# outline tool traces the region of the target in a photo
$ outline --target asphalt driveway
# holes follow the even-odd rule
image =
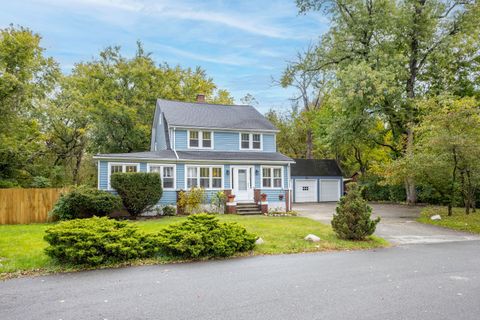
[[[382,220],[377,227],[375,234],[386,239],[394,244],[421,244],[445,242],[459,241],[480,240],[479,236],[447,229],[419,223],[415,221],[423,207],[417,206],[383,204],[371,204],[373,211],[373,217],[380,216]],[[303,216],[326,223],[330,223],[337,203],[316,203],[314,204],[294,204],[293,209]]]

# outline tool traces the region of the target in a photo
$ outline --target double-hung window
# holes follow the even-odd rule
[[[138,164],[124,163],[109,163],[108,187],[108,189],[111,189],[110,181],[111,179],[111,175],[114,173],[138,172],[139,170],[139,166]]]
[[[261,134],[255,133],[241,133],[240,136],[240,148],[244,150],[260,150],[262,149],[261,140]]]
[[[223,168],[220,166],[187,166],[186,173],[186,188],[189,189],[195,187],[199,187],[207,189],[218,189],[222,188],[223,180]]]
[[[262,170],[262,187],[265,188],[282,188],[283,182],[282,172],[282,168],[280,167],[263,167]]]
[[[160,174],[160,176],[162,183],[164,189],[175,189],[175,167],[174,165],[162,164],[149,164],[148,169],[149,172],[156,172]]]
[[[203,149],[201,148],[207,149],[211,149],[213,145],[212,132],[210,131],[205,131],[189,130],[188,135],[188,147],[190,148]]]

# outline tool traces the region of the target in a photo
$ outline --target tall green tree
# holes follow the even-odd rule
[[[45,57],[44,50],[40,45],[41,36],[26,28],[11,26],[0,30],[0,166],[0,180],[9,181],[13,185],[19,184],[28,185],[34,176],[43,174],[48,167],[41,164],[41,159],[46,155],[46,147],[44,141],[44,135],[37,116],[46,97],[54,91],[58,77],[60,73],[57,63],[51,58]]]
[[[311,10],[322,10],[331,18],[331,26],[328,32],[323,35],[317,47],[315,67],[310,69],[320,72],[331,71],[337,79],[340,73],[349,73],[353,79],[358,71],[355,66],[364,64],[362,69],[381,81],[374,83],[373,92],[368,94],[376,104],[363,104],[364,112],[359,113],[357,105],[364,103],[364,96],[358,96],[358,103],[353,103],[351,115],[370,114],[372,118],[379,119],[384,122],[389,142],[384,139],[374,140],[392,151],[393,160],[413,156],[414,148],[414,129],[419,120],[418,100],[435,88],[446,86],[434,71],[433,65],[441,58],[443,65],[460,65],[457,69],[467,73],[474,64],[463,65],[458,59],[468,60],[479,55],[472,43],[478,43],[477,31],[474,26],[480,25],[479,5],[476,1],[412,0],[395,1],[391,0],[296,0],[301,13],[305,13]],[[404,183],[409,204],[416,202],[416,187],[414,177],[405,176]],[[439,54],[460,49],[461,55]],[[379,90],[380,86],[389,89],[384,94]],[[335,86],[342,86],[342,82],[333,81]],[[462,80],[467,81],[468,77],[463,76]],[[454,77],[460,76],[453,71]],[[459,41],[466,38],[470,41]]]

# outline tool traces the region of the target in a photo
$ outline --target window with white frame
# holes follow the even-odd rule
[[[261,150],[262,146],[261,141],[262,141],[261,136],[261,134],[255,133],[241,133],[240,136],[240,148],[246,150]]]
[[[125,163],[109,163],[108,187],[108,189],[111,189],[111,185],[110,183],[111,179],[111,175],[118,172],[122,173],[131,172],[138,172],[139,170],[139,164]]]
[[[187,186],[186,184],[187,189],[195,187],[201,187],[207,189],[217,189],[222,188],[223,182],[223,170],[221,166],[187,166],[186,173],[186,178]]]
[[[162,164],[149,164],[148,167],[148,171],[151,172],[155,172],[159,173],[161,178],[162,184],[164,189],[175,189],[175,167],[174,165]]]
[[[188,137],[188,144],[189,148],[200,148],[211,149],[213,146],[212,132],[210,131],[203,131],[189,130]]]
[[[262,170],[262,187],[265,188],[282,188],[283,183],[282,172],[282,168],[280,167],[263,167]]]

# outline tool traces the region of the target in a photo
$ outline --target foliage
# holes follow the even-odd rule
[[[51,183],[50,179],[47,178],[42,176],[37,176],[32,179],[31,187],[34,188],[46,188],[51,187]]]
[[[214,212],[217,213],[223,213],[225,209],[225,206],[227,201],[227,197],[223,191],[219,191],[212,195],[211,199],[211,203],[214,208]]]
[[[379,201],[400,202],[404,202],[406,199],[405,190],[402,184],[386,184],[381,176],[371,173],[366,175],[362,175],[359,179],[359,183],[362,188],[362,196],[368,201]]]
[[[94,216],[104,216],[109,214],[121,207],[121,201],[120,197],[109,192],[85,186],[79,186],[61,195],[59,199],[58,199],[49,215],[52,220],[67,220],[81,218],[88,218]]]
[[[60,261],[76,265],[89,265],[93,266],[103,264],[119,262],[134,259],[152,257],[158,250],[155,237],[148,236],[138,230],[138,227],[126,222],[120,222],[104,217],[96,217],[88,219],[78,219],[59,223],[46,230],[44,239],[50,244],[44,251],[50,256]]]
[[[128,173],[115,173],[111,175],[111,186],[118,192],[127,211],[134,217],[150,209],[158,203],[162,196],[163,190],[160,175],[153,172],[149,173],[141,172],[130,172]]]
[[[374,233],[376,226],[380,220],[380,216],[374,220],[370,220],[372,209],[362,197],[361,192],[361,188],[355,183],[349,183],[347,194],[341,198],[337,207],[331,223],[333,229],[339,238],[350,240],[363,240]]]
[[[184,190],[180,192],[178,201],[177,205],[181,208],[183,208],[185,213],[189,214],[193,214],[198,213],[202,210],[201,205],[204,204],[207,198],[206,197],[205,189],[198,187],[194,187],[189,190],[185,192]]]
[[[162,214],[166,216],[172,216],[176,215],[176,208],[174,206],[170,205],[167,205],[162,207]]]
[[[6,180],[0,180],[0,189],[5,188],[14,188],[19,186],[17,182],[16,181]]]
[[[160,250],[170,255],[187,258],[212,257],[224,257],[231,256],[237,252],[242,252],[252,250],[255,245],[256,236],[246,231],[245,228],[235,223],[220,223],[216,216],[205,214],[190,215],[184,222],[170,225],[159,233]]]
[[[472,214],[468,215],[464,214],[463,208],[455,207],[451,210],[451,214],[449,214],[449,208],[445,207],[430,206],[425,208],[421,211],[420,216],[417,220],[422,223],[434,225],[460,231],[473,233],[480,234],[480,214]],[[435,215],[440,215],[442,219],[438,220],[431,220],[431,217]]]

